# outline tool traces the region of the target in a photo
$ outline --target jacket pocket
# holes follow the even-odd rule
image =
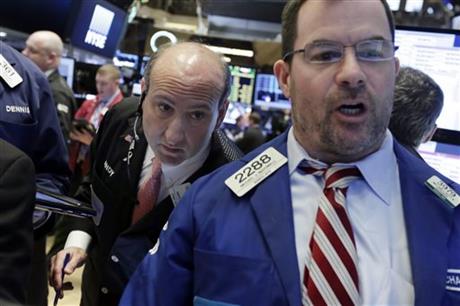
[[[194,295],[207,299],[216,301],[244,306],[262,305],[266,306],[275,305],[277,306],[284,305],[284,294],[281,287],[273,264],[270,259],[257,259],[228,255],[205,250],[195,249],[194,254],[195,271],[194,276]]]

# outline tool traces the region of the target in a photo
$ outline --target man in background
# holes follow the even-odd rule
[[[86,262],[83,276],[81,305],[88,306],[102,305],[107,306],[118,305],[121,294],[131,274],[148,251],[155,243],[170,214],[190,184],[202,176],[209,173],[224,164],[240,157],[241,153],[219,128],[227,110],[231,76],[228,67],[221,57],[203,45],[188,42],[165,47],[153,56],[145,72],[140,104],[136,101],[124,101],[107,113],[91,147],[91,168],[90,183],[84,183],[77,196],[93,205],[98,211],[98,217],[94,220],[97,226],[90,220],[75,220],[75,227],[68,237],[65,248],[52,259],[50,283],[57,289],[61,288],[62,266],[65,255],[70,254],[70,261],[64,271],[69,274]]]
[[[22,52],[26,56],[32,60],[46,75],[51,88],[62,131],[67,144],[69,143],[69,134],[72,128],[72,122],[74,114],[76,110],[76,104],[72,90],[68,85],[64,79],[59,73],[58,69],[63,51],[63,44],[61,39],[56,33],[49,31],[38,31],[31,34],[26,41],[26,46]]]
[[[67,192],[69,174],[67,148],[60,128],[55,106],[49,84],[45,76],[33,62],[9,46],[0,41],[0,60],[2,68],[9,73],[0,75],[0,137],[18,148],[29,156],[33,161],[36,172],[36,182],[37,186],[62,195]],[[50,213],[36,210],[34,214],[34,250],[32,276],[27,286],[28,290],[27,304],[36,305],[46,305],[48,288],[47,283],[47,266],[45,253],[46,247],[46,234],[53,224]]]
[[[100,67],[96,73],[95,79],[97,94],[94,99],[85,100],[75,114],[74,118],[76,122],[81,124],[74,126],[70,134],[71,144],[69,151],[69,160],[71,169],[73,173],[71,188],[71,193],[77,188],[82,178],[88,174],[89,170],[89,147],[103,117],[110,108],[122,101],[123,95],[119,88],[119,84],[121,75],[119,69],[112,64],[107,64]]]
[[[235,142],[240,149],[241,149],[244,154],[248,153],[261,145],[265,142],[265,136],[260,126],[261,121],[261,117],[259,113],[253,111],[250,114],[248,119],[249,123],[248,127],[244,130],[242,138],[236,140]]]
[[[393,111],[390,119],[389,128],[395,138],[409,150],[417,156],[421,157],[416,150],[420,144],[431,140],[437,128],[436,121],[442,111],[443,103],[443,94],[442,90],[439,86],[431,77],[419,70],[408,67],[401,68],[396,80]]]
[[[274,63],[274,71],[284,95],[292,100],[292,126],[286,132],[237,161],[224,166],[198,181],[190,188],[169,219],[157,242],[133,275],[121,300],[122,306],[219,305],[262,305],[266,306],[311,305],[460,305],[460,284],[456,281],[460,275],[460,186],[433,169],[399,145],[387,129],[392,110],[395,79],[399,69],[399,61],[394,55],[394,24],[392,14],[385,0],[337,0],[331,1],[291,0],[286,3],[282,17],[282,42],[283,58]]]
[[[32,219],[36,189],[34,167],[33,163],[29,157],[24,153],[0,138],[0,305],[5,306],[15,305],[16,306],[25,305],[32,260],[33,234]]]

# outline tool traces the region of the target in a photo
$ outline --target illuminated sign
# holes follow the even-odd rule
[[[96,5],[93,13],[90,25],[85,38],[85,43],[92,45],[101,49],[104,49],[108,34],[115,14],[111,11],[99,5]]]

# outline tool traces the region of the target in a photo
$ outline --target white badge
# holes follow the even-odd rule
[[[261,182],[270,175],[287,162],[287,158],[272,147],[270,147],[249,162],[226,180],[225,183],[238,197],[242,196]]]
[[[22,82],[23,82],[23,79],[3,56],[3,55],[0,54],[0,76],[3,78],[10,88],[13,88]]]
[[[441,199],[448,204],[453,207],[456,207],[460,205],[460,197],[457,193],[438,177],[436,176],[431,176],[425,183],[427,187]]]
[[[184,195],[185,193],[191,185],[190,183],[185,183],[180,185],[174,186],[173,187],[169,189],[170,196],[173,202],[174,206],[178,206],[177,205],[180,201]]]

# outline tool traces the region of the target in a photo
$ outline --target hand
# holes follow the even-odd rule
[[[83,129],[81,130],[80,130],[75,129],[70,132],[69,136],[71,140],[79,142],[89,146],[91,143],[93,139],[93,137],[90,132]]]
[[[75,269],[82,266],[85,262],[87,257],[87,253],[84,249],[76,247],[70,247],[62,250],[55,255],[51,258],[51,262],[49,280],[50,285],[54,288],[56,292],[60,291],[61,293],[59,298],[63,298],[63,292],[62,288],[63,282],[62,268],[66,254],[69,254],[70,258],[68,263],[64,269],[64,274],[69,275],[73,273]]]

